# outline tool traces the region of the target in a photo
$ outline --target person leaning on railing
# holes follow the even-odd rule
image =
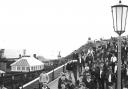
[[[39,83],[40,85],[39,86],[47,85],[49,81],[49,77],[47,73],[44,71],[40,74],[39,79]]]

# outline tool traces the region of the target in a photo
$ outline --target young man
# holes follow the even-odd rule
[[[42,87],[44,85],[45,87],[45,83],[46,85],[49,81],[49,77],[45,71],[44,71],[40,74],[39,78],[39,82]]]

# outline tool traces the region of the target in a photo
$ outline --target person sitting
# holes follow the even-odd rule
[[[47,73],[43,70],[44,71],[40,74],[39,79],[39,85],[40,83],[39,87],[43,85],[44,83],[48,83],[49,81],[49,77]]]
[[[68,79],[67,88],[68,89],[74,89],[75,87],[75,86],[70,79],[69,81]]]
[[[67,79],[65,74],[63,73],[62,72],[61,76],[58,81],[58,89],[62,89],[62,86],[65,86],[62,84],[65,84],[66,85],[68,80]]]
[[[47,84],[48,83],[43,83],[42,88],[40,89],[50,89]]]

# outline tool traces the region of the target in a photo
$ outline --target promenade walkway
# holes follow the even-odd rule
[[[58,78],[48,84],[48,85],[50,88],[51,89],[59,89],[57,88],[58,86],[57,87],[58,83],[59,76]],[[39,84],[37,80],[36,82],[33,83],[28,86],[27,86],[24,88],[22,89],[34,89],[34,88],[38,89],[39,88]]]
[[[58,89],[58,79],[60,78],[58,78],[56,79],[50,83],[49,83],[48,87],[49,85],[50,89]]]

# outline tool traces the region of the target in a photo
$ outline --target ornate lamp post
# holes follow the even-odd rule
[[[118,65],[117,80],[117,89],[121,89],[121,33],[122,35],[125,31],[126,25],[127,14],[128,10],[128,6],[126,5],[121,4],[121,2],[120,0],[118,5],[115,5],[111,6],[112,11],[113,25],[114,31],[119,35],[118,44]]]

